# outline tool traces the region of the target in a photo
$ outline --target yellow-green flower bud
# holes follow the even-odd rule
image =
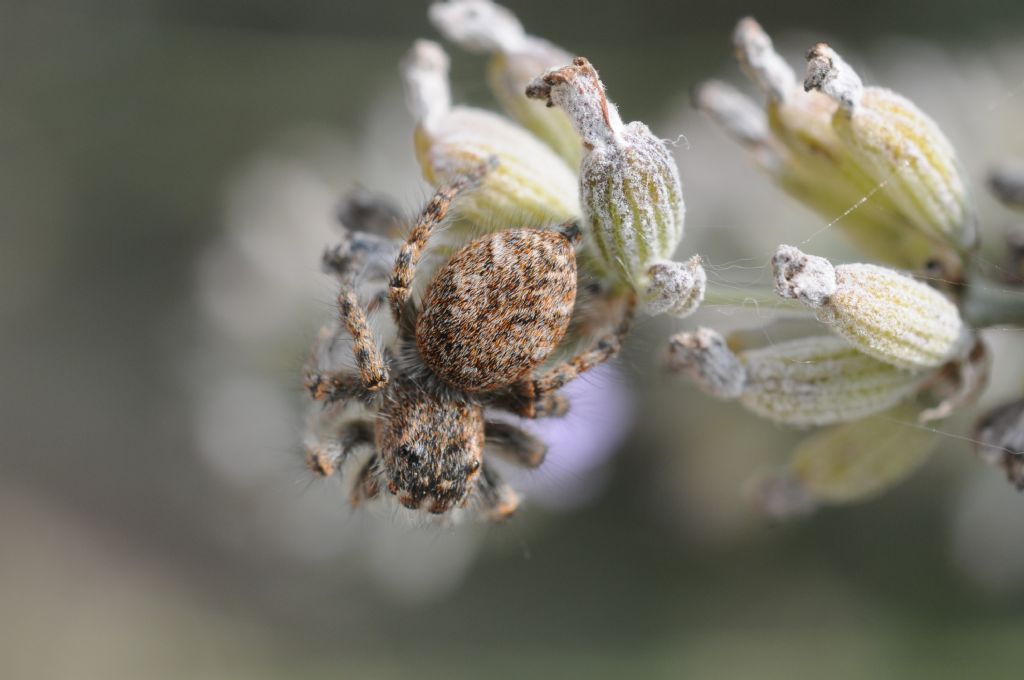
[[[861,351],[894,366],[910,369],[936,368],[969,349],[971,333],[962,320],[956,306],[940,292],[896,271],[870,264],[851,264],[834,267],[827,259],[806,254],[795,247],[784,245],[779,247],[772,261],[776,290],[781,297],[797,300],[815,309],[817,318]]]
[[[938,436],[934,431],[917,427],[915,421],[915,408],[910,404],[855,422],[842,424],[812,434],[801,443],[784,469],[762,481],[757,490],[757,502],[767,514],[784,518],[821,504],[842,504],[864,500],[878,494],[909,477],[927,460],[938,441]]]
[[[805,92],[792,69],[774,49],[771,39],[754,19],[746,17],[737,24],[733,37],[738,60],[748,76],[767,97],[763,113],[752,100],[723,83],[711,82],[695,90],[695,104],[752,153],[757,165],[776,181],[782,189],[830,221],[860,247],[882,261],[904,268],[922,268],[927,261],[937,258],[957,270],[956,256],[916,231],[871,176],[865,173],[833,128],[832,119],[838,106],[831,98],[817,91]]]
[[[550,146],[574,169],[579,167],[583,152],[581,141],[564,111],[556,108],[547,108],[525,97],[525,89],[537,74],[569,62],[573,55],[546,40],[527,34],[516,16],[509,10],[488,0],[450,0],[431,5],[429,16],[436,28],[449,40],[470,51],[492,55],[487,70],[488,82],[494,95],[506,113]]]
[[[834,129],[862,170],[884,189],[885,193],[915,228],[937,240],[963,250],[974,248],[977,240],[976,222],[968,191],[968,186],[952,145],[934,122],[907,99],[887,89],[864,86],[855,71],[826,43],[818,43],[809,52],[804,89],[819,90],[839,105],[831,120]]]
[[[846,423],[811,435],[798,446],[788,468],[816,498],[833,503],[844,503],[863,499],[878,493],[908,477],[928,458],[937,442],[937,435],[934,431],[917,426],[915,418],[916,409],[910,404],[854,423]]]
[[[501,229],[524,224],[542,226],[557,224],[578,218],[580,211],[576,176],[554,152],[530,133],[502,116],[472,107],[451,106],[448,79],[449,58],[437,43],[422,40],[416,42],[401,64],[410,107],[417,122],[415,137],[416,154],[427,182],[435,184],[454,180],[493,158],[498,161],[495,169],[487,174],[480,187],[465,197],[460,204],[460,215],[485,229]]]
[[[918,392],[931,376],[931,372],[913,372],[902,370],[860,352],[843,339],[831,336],[808,337],[750,350],[733,352],[719,334],[711,329],[701,328],[694,332],[679,333],[670,340],[668,368],[684,372],[709,394],[722,399],[737,399],[752,412],[779,423],[796,426],[824,425],[860,419],[892,407]]]
[[[526,92],[529,96],[565,110],[583,141],[585,152],[580,171],[580,197],[588,229],[587,234],[605,267],[642,296],[651,314],[666,310],[684,314],[691,312],[696,305],[671,303],[669,289],[658,289],[667,284],[681,300],[692,298],[694,288],[681,288],[686,267],[668,262],[683,236],[684,210],[681,186],[675,162],[664,141],[657,137],[641,122],[623,123],[616,107],[606,98],[604,86],[594,68],[585,58],[579,57],[567,66],[549,71],[533,81]],[[675,270],[676,275],[664,276],[667,270]],[[693,277],[693,286],[704,279]],[[700,267],[699,262],[693,262],[688,268]]]

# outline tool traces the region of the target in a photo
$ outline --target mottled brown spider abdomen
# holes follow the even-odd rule
[[[486,392],[509,384],[523,377],[547,358],[565,335],[572,313],[576,291],[576,264],[574,251],[568,237],[557,231],[521,229],[496,233],[472,242],[456,252],[438,272],[429,286],[416,327],[417,346],[424,362],[444,382],[457,389],[468,392]]]

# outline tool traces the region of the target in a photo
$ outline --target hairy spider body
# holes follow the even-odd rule
[[[315,473],[326,476],[339,467],[351,451],[365,444],[375,451],[362,468],[352,492],[353,505],[387,490],[405,507],[441,514],[474,502],[487,518],[501,520],[518,507],[518,495],[501,482],[485,459],[485,447],[525,467],[536,467],[544,460],[545,444],[511,424],[488,420],[485,409],[501,409],[531,418],[565,413],[565,402],[555,392],[579,374],[615,355],[632,317],[632,305],[627,305],[620,323],[591,349],[534,377],[533,372],[551,356],[569,327],[576,295],[576,264],[573,246],[580,239],[576,225],[566,225],[559,230],[515,229],[488,235],[463,246],[435,273],[419,306],[410,297],[416,267],[433,229],[445,219],[453,199],[480,179],[487,167],[438,189],[419,217],[398,252],[386,293],[398,332],[399,348],[382,355],[355,294],[354,275],[367,264],[359,255],[372,249],[344,245],[329,252],[324,262],[343,282],[338,298],[339,328],[349,334],[357,370],[323,370],[320,349],[314,352],[304,380],[313,398],[329,403],[358,398],[377,411],[373,419],[349,423],[331,434],[331,443],[311,446],[306,462]]]
[[[396,380],[386,396],[376,428],[376,448],[380,453],[387,489],[406,507],[417,508],[423,505],[432,513],[443,513],[462,502],[474,484],[483,462],[485,415],[480,405],[443,397],[430,390],[419,387],[411,381]]]
[[[548,357],[562,339],[570,322],[576,294],[576,265],[574,252],[567,236],[559,232],[520,229],[497,233],[473,242],[458,251],[437,273],[426,294],[416,327],[416,343],[423,361],[444,382],[457,389],[473,393],[489,391],[520,379]]]

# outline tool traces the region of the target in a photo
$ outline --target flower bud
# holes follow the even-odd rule
[[[448,58],[440,46],[433,42],[421,40],[416,42],[402,63],[410,108],[417,121],[415,136],[416,154],[427,182],[434,184],[452,181],[493,158],[497,159],[497,167],[486,176],[478,189],[465,197],[460,204],[460,215],[487,229],[496,229],[525,224],[544,226],[576,219],[580,213],[576,176],[564,162],[548,147],[527,131],[501,116],[482,110],[463,106],[451,107],[448,80]]]
[[[711,79],[699,85],[693,92],[694,106],[707,114],[718,127],[752,154],[757,165],[763,170],[774,176],[783,173],[787,164],[791,162],[791,154],[773,137],[765,112],[751,99],[727,83]]]
[[[747,75],[767,97],[766,110],[757,117],[758,105],[744,95],[721,83],[709,83],[696,91],[695,104],[728,134],[749,150],[758,166],[777,182],[782,189],[831,222],[858,246],[876,258],[899,267],[921,269],[928,260],[938,259],[956,269],[958,264],[956,254],[920,234],[906,219],[873,178],[864,172],[833,128],[832,119],[838,106],[831,98],[817,91],[804,92],[792,69],[774,49],[771,39],[754,19],[747,17],[738,22],[733,37],[737,58]]]
[[[761,483],[758,490],[759,505],[771,515],[792,515],[794,506],[799,510],[817,504],[840,504],[864,500],[881,492],[906,479],[928,459],[938,441],[938,435],[933,431],[916,426],[914,406],[908,405],[855,422],[841,424],[812,434],[801,443],[784,469]],[[794,505],[793,498],[802,502]]]
[[[667,366],[670,370],[684,372],[706,392],[712,396],[725,400],[736,399],[743,395],[747,380],[746,370],[741,360],[728,346],[724,338],[713,329],[702,327],[696,331],[680,333],[670,338]]]
[[[819,90],[839,105],[832,119],[833,128],[863,172],[884,188],[886,195],[915,228],[939,242],[964,250],[974,248],[977,240],[976,222],[964,175],[952,146],[934,122],[907,99],[887,89],[864,86],[855,71],[826,43],[819,43],[809,51],[804,90]]]
[[[571,55],[561,48],[545,40],[527,34],[516,16],[509,10],[488,0],[450,0],[431,5],[429,12],[430,20],[444,36],[469,51],[492,54],[487,71],[489,87],[505,112],[550,146],[574,169],[579,167],[583,151],[580,139],[564,111],[556,108],[547,108],[525,97],[525,89],[537,74],[571,61]]]
[[[974,433],[975,452],[982,460],[989,464],[1004,470],[1009,481],[1020,491],[1024,491],[1024,398],[993,409],[983,416],[976,425]]]
[[[528,96],[561,107],[568,115],[584,143],[585,152],[580,171],[580,196],[590,238],[605,267],[623,282],[642,294],[650,312],[663,309],[692,311],[692,304],[666,302],[670,295],[680,296],[681,301],[701,294],[691,289],[678,290],[679,277],[667,276],[662,263],[671,257],[683,236],[684,209],[681,186],[676,165],[664,141],[657,137],[641,122],[623,123],[615,106],[607,100],[603,83],[589,61],[579,56],[569,66],[549,71],[532,82],[527,91]],[[704,280],[702,276],[696,276],[693,283]],[[690,265],[695,269],[701,265],[695,262]]]
[[[807,255],[795,247],[782,245],[772,260],[776,291],[784,298],[795,299],[815,309],[817,318],[864,353],[897,367],[917,370],[940,366],[968,348],[971,335],[954,304],[938,291],[893,270],[869,264],[852,264],[835,267],[825,258]]]
[[[648,270],[649,282],[645,291],[646,309],[652,315],[667,313],[678,318],[685,318],[694,312],[699,306],[706,290],[707,277],[699,255],[695,255],[684,263],[669,261],[653,263]]]
[[[722,399],[737,399],[752,412],[779,423],[797,426],[823,425],[856,420],[890,408],[918,392],[931,376],[931,372],[908,372],[879,361],[858,351],[841,338],[826,336],[804,338],[775,344],[766,347],[734,353],[719,334],[711,329],[703,328],[694,333],[679,333],[670,340],[668,368],[686,372],[705,392]]]

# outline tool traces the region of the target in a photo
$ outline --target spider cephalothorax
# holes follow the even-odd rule
[[[354,287],[354,272],[367,266],[363,255],[373,249],[356,237],[354,245],[330,251],[326,261],[343,282],[338,304],[340,325],[350,335],[357,372],[325,369],[317,351],[306,373],[306,386],[315,399],[330,402],[361,398],[376,412],[373,422],[351,421],[331,435],[333,445],[312,447],[308,465],[320,475],[331,474],[355,446],[371,445],[375,451],[360,471],[352,496],[353,503],[378,495],[383,487],[407,507],[440,514],[475,501],[490,519],[503,519],[519,505],[517,495],[500,481],[485,459],[485,444],[523,466],[535,467],[543,461],[545,444],[510,424],[489,420],[485,409],[501,409],[531,418],[564,413],[566,405],[555,392],[578,374],[615,355],[633,312],[630,305],[617,327],[591,349],[534,377],[534,371],[551,356],[568,329],[576,296],[575,224],[557,230],[515,229],[486,235],[458,249],[435,273],[419,305],[412,301],[412,286],[418,262],[434,228],[444,220],[453,199],[488,170],[483,169],[437,190],[398,251],[386,293],[398,332],[398,346],[382,355],[373,337]]]

